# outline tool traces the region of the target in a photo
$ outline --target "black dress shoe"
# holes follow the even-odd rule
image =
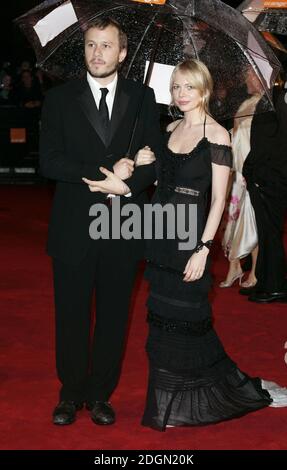
[[[94,423],[100,425],[110,425],[115,423],[115,413],[111,405],[111,403],[104,401],[96,401],[94,402],[87,402],[86,406],[89,411],[90,409],[91,413],[91,418]]]
[[[76,417],[76,412],[81,409],[83,408],[83,403],[77,403],[73,401],[63,401],[59,402],[55,409],[53,413],[53,423],[57,425],[67,425],[71,424],[75,421]]]
[[[272,293],[266,292],[253,292],[248,298],[249,301],[260,303],[282,302],[287,302],[287,292],[270,292]]]

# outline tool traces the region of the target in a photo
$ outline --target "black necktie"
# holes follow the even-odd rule
[[[102,125],[104,130],[105,139],[105,143],[107,143],[109,138],[109,112],[108,107],[106,101],[106,97],[109,91],[107,88],[100,88],[101,92],[101,97],[99,105],[99,111],[101,118]]]

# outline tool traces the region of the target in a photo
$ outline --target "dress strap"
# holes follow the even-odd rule
[[[172,131],[169,132],[172,133],[173,133],[180,124],[182,122],[182,118],[181,120],[179,120],[178,124],[174,127]]]

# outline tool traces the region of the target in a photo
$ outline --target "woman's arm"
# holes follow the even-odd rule
[[[226,194],[230,171],[230,167],[220,164],[212,163],[212,196],[210,209],[205,227],[201,239],[204,243],[210,240],[213,240],[219,226],[226,202]],[[208,248],[204,246],[199,252],[195,252],[190,258],[185,268],[184,273],[185,274],[184,281],[188,282],[197,280],[201,278],[205,268],[207,256],[209,252]],[[230,144],[230,140],[227,132],[226,131],[219,134],[216,142],[217,144],[229,146]]]
[[[230,173],[230,169],[229,167],[212,163],[212,196],[210,209],[207,220],[206,225],[202,237],[203,242],[213,239],[216,233],[221,220],[225,205],[226,201],[226,192],[228,184]]]
[[[227,185],[230,172],[230,168],[226,166],[214,164],[212,162],[212,200],[205,228],[201,238],[202,242],[207,242],[209,240],[213,240],[221,220],[222,214],[224,210]],[[205,269],[206,261],[209,250],[205,245],[198,253],[193,253],[186,266],[184,272],[185,276],[184,281],[188,282],[197,280],[201,278]]]

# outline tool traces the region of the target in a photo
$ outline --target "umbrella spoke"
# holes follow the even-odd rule
[[[149,24],[147,26],[137,47],[135,50],[131,59],[126,73],[125,76],[128,77],[135,60],[144,41],[145,40],[148,33],[156,18],[158,14],[159,13],[156,13]]]

